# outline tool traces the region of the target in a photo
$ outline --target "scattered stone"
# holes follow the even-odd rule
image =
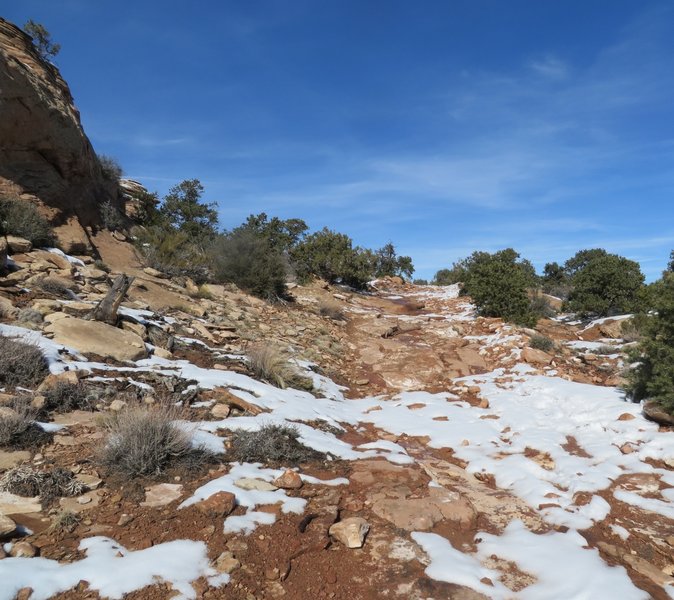
[[[9,517],[1,513],[0,514],[0,539],[8,537],[15,533],[16,529],[16,523]]]
[[[221,491],[212,495],[195,505],[202,512],[214,517],[226,517],[233,511],[236,506],[236,498],[234,494],[226,491]]]
[[[145,501],[140,503],[141,506],[154,508],[167,505],[174,501],[178,500],[181,496],[183,492],[183,488],[182,484],[177,484],[161,483],[150,486],[145,489]]]
[[[627,443],[623,444],[619,448],[622,454],[630,454],[634,452],[634,448],[631,444]]]
[[[278,489],[277,486],[265,481],[259,479],[251,478],[242,478],[233,483],[238,487],[244,490],[253,491],[274,491]]]
[[[99,488],[102,483],[102,479],[94,475],[80,473],[76,475],[76,479],[82,483],[90,490],[95,490]]]
[[[303,486],[303,481],[298,473],[290,469],[288,469],[280,476],[272,483],[278,488],[285,489],[299,489]]]
[[[117,526],[123,527],[127,525],[133,521],[134,520],[134,516],[129,514],[123,513],[117,523]]]
[[[530,364],[537,365],[550,365],[554,358],[553,356],[541,350],[529,347],[522,348],[521,356],[524,361]]]
[[[116,399],[111,402],[108,409],[114,412],[118,412],[122,410],[127,406],[126,402],[120,399]]]
[[[16,596],[16,600],[29,600],[31,597],[33,593],[33,589],[29,587],[26,587],[22,588],[18,591]]]
[[[210,414],[214,417],[218,419],[224,419],[229,417],[231,410],[230,406],[226,404],[221,403],[217,403],[210,409]]]
[[[11,235],[6,235],[6,241],[7,247],[12,254],[16,254],[25,253],[31,251],[32,247],[32,243],[30,241],[20,237]]]
[[[143,270],[146,274],[156,278],[165,279],[166,275],[160,271],[151,267],[145,267]]]
[[[652,400],[647,400],[642,406],[643,413],[646,418],[662,425],[674,425],[674,416],[663,409],[660,404]]]
[[[618,418],[619,421],[626,421],[633,420],[636,418],[633,414],[629,413],[622,413]]]
[[[221,573],[231,574],[231,573],[242,566],[239,560],[235,558],[232,552],[227,551],[220,554],[214,562],[213,565],[216,570]]]
[[[329,529],[329,534],[349,549],[361,548],[364,544],[365,538],[370,528],[370,526],[366,520],[360,517],[351,517],[332,525]]]
[[[36,556],[38,552],[36,547],[30,543],[26,541],[17,541],[12,547],[9,553],[11,557],[20,558],[31,558]]]
[[[77,497],[64,497],[59,500],[59,505],[62,510],[77,513],[79,513],[90,510],[97,507],[100,503],[100,499],[99,492],[95,491],[91,491]]]

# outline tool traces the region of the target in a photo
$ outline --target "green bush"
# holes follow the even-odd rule
[[[275,300],[282,298],[286,295],[287,262],[283,256],[272,248],[266,239],[247,231],[236,231],[226,235],[218,236],[209,250],[212,262],[213,275],[217,281],[233,283],[242,289],[254,295],[264,299]]]
[[[140,229],[136,235],[136,245],[143,256],[145,264],[162,272],[172,277],[186,276],[201,284],[209,278],[209,258],[199,246],[195,245],[188,234],[158,225],[150,227]]]
[[[217,231],[218,217],[216,207],[214,203],[206,204],[200,200],[205,190],[199,180],[194,179],[183,181],[170,189],[159,210],[160,217],[164,219],[169,226],[187,235],[193,243],[202,245],[216,235]]]
[[[660,284],[654,313],[642,320],[640,324],[642,339],[637,348],[630,352],[630,358],[637,364],[628,374],[628,382],[627,391],[633,400],[653,399],[662,405],[665,410],[674,415],[674,274],[666,274]]]
[[[267,214],[263,212],[257,215],[250,215],[244,223],[231,232],[235,234],[242,233],[248,233],[265,240],[272,251],[286,255],[298,244],[305,234],[308,228],[305,222],[300,219],[292,219],[282,220],[277,217],[268,218]]]
[[[531,303],[527,295],[527,288],[531,286],[535,277],[531,263],[519,259],[519,254],[510,248],[494,253],[476,252],[461,263],[464,272],[462,293],[470,295],[480,315],[488,317],[499,317],[516,324],[531,326],[536,323],[536,316],[531,309]]]
[[[583,316],[593,314],[601,317],[636,311],[640,308],[639,303],[640,293],[644,280],[639,264],[617,255],[605,254],[594,258],[588,262],[577,271],[572,278],[573,288],[568,297],[567,306],[569,310],[576,312]]]
[[[392,277],[397,276],[411,278],[414,271],[411,257],[407,256],[398,256],[393,244],[389,242],[383,247],[375,252],[374,258],[375,262],[375,277]]]
[[[50,224],[38,211],[34,205],[27,201],[6,199],[0,199],[0,235],[12,235],[27,239],[36,247],[45,247],[54,246],[56,242],[54,234]]]
[[[300,281],[307,281],[314,277],[319,277],[331,283],[341,283],[359,289],[364,287],[374,276],[376,269],[376,258],[373,252],[358,247],[354,248],[351,238],[347,235],[335,232],[326,227],[308,236],[292,250],[291,256],[296,274]]]
[[[31,18],[23,27],[24,32],[31,37],[35,49],[44,61],[55,57],[59,53],[61,48],[60,44],[55,43],[51,40],[51,36],[48,30],[42,24],[34,22]]]

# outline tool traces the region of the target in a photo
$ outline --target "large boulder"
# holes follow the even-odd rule
[[[101,322],[69,317],[56,319],[45,328],[45,332],[53,335],[53,339],[58,343],[73,348],[86,355],[96,355],[121,361],[132,361],[146,358],[148,354],[143,339],[131,331],[119,329]]]
[[[87,227],[101,227],[100,205],[105,201],[118,202],[117,183],[105,178],[97,157],[83,130],[70,90],[55,66],[42,58],[36,51],[29,36],[10,22],[0,18],[0,108],[3,116],[0,120],[0,196],[34,203],[56,228],[57,236],[63,228],[62,242],[68,251],[83,250],[89,246]]]

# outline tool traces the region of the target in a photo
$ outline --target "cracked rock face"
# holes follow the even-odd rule
[[[83,228],[100,226],[99,206],[103,202],[117,200],[117,185],[105,180],[93,148],[84,132],[69,89],[56,67],[42,59],[33,48],[30,38],[12,23],[0,18],[0,160],[0,196],[34,202],[57,229],[57,235],[67,240],[73,250],[88,244],[87,235]]]

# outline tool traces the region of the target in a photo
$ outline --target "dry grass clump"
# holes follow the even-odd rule
[[[554,341],[550,338],[546,336],[542,335],[533,335],[529,342],[529,346],[535,349],[541,350],[546,352],[550,352],[555,349],[555,345]]]
[[[38,447],[50,442],[53,436],[35,423],[36,411],[31,407],[28,398],[19,397],[14,399],[12,405],[7,407],[0,407],[0,447],[15,449],[25,449]]]
[[[6,472],[0,481],[0,491],[6,492],[25,497],[39,496],[42,502],[48,505],[54,502],[57,498],[81,495],[86,490],[86,486],[81,482],[77,480],[71,471],[58,467],[48,471],[38,471],[29,466],[18,466]]]
[[[264,424],[259,431],[236,430],[232,433],[230,455],[231,459],[240,462],[259,462],[265,464],[280,464],[294,466],[308,462],[325,460],[325,454],[305,446],[298,440],[299,434],[297,427],[285,425]]]
[[[275,347],[271,346],[267,346],[258,345],[250,348],[247,354],[248,364],[254,376],[273,385],[282,389],[290,387],[307,390],[313,389],[313,384],[310,379],[299,374],[295,368],[290,364],[286,355]]]
[[[60,381],[43,392],[45,400],[44,409],[48,411],[55,411],[61,413],[70,412],[74,410],[93,410],[93,398],[87,391],[86,387],[81,383],[73,383]]]
[[[51,534],[58,536],[73,532],[82,520],[82,516],[80,514],[67,510],[58,512],[47,531]]]
[[[340,304],[334,300],[328,298],[319,300],[318,309],[320,315],[336,321],[342,321],[346,320],[343,310]]]
[[[35,282],[35,286],[42,291],[52,295],[56,297],[68,299],[73,299],[75,295],[72,291],[70,283],[56,277],[47,276],[49,277],[44,277]]]
[[[47,360],[39,347],[35,345],[0,335],[0,385],[29,387],[33,387],[40,383],[49,372]]]
[[[22,326],[33,329],[37,329],[44,322],[43,316],[40,312],[32,308],[25,308],[20,310],[16,318],[16,322]]]
[[[198,470],[213,461],[213,454],[203,447],[193,447],[193,434],[180,427],[175,420],[180,416],[174,407],[161,404],[152,406],[138,405],[129,407],[104,419],[103,424],[109,433],[99,456],[100,463],[114,473],[128,477],[144,476],[149,477],[159,476],[171,468],[182,466],[191,470]]]

